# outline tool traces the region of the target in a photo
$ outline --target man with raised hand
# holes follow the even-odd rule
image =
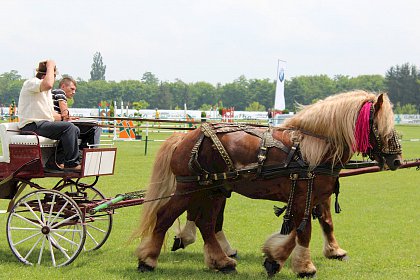
[[[19,127],[22,131],[33,132],[41,136],[56,140],[60,140],[63,148],[63,152],[64,163],[59,167],[54,160],[49,160],[46,167],[50,168],[59,169],[63,168],[69,171],[80,171],[81,167],[79,161],[78,139],[80,132],[76,126],[70,122],[62,121],[61,115],[55,112],[54,109],[51,90],[54,84],[56,75],[56,63],[52,60],[48,60],[40,62],[36,72],[36,76],[25,81],[23,85],[20,93],[18,105],[19,119]]]

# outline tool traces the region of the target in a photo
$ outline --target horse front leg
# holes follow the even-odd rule
[[[287,259],[290,255],[296,245],[296,241],[295,239],[296,235],[296,231],[294,230],[287,235],[276,233],[272,235],[268,238],[264,244],[263,248],[263,252],[265,256],[264,266],[269,277],[273,276],[280,271]]]
[[[331,197],[323,201],[320,205],[316,206],[320,215],[318,219],[319,223],[320,223],[324,239],[324,243],[323,252],[324,256],[330,259],[347,260],[348,258],[346,250],[341,249],[336,239],[333,231],[334,229],[331,212]]]
[[[236,272],[236,261],[230,257],[227,256],[217,238],[215,232],[217,217],[224,205],[226,198],[221,196],[214,196],[209,198],[205,198],[201,203],[200,212],[196,220],[196,224],[199,229],[204,241],[204,256],[206,264],[209,268],[218,270],[225,273]]]
[[[264,265],[269,276],[272,276],[280,270],[283,266],[288,257],[292,254],[292,259],[291,263],[292,269],[299,277],[312,277],[316,274],[316,269],[311,260],[309,246],[311,235],[311,227],[310,210],[312,208],[314,197],[312,194],[312,181],[301,180],[297,182],[292,182],[292,186],[289,194],[289,199],[281,231],[277,234],[272,235],[266,242],[263,248],[266,258]]]
[[[311,220],[309,219],[304,230],[302,231],[297,231],[296,241],[296,245],[292,253],[292,257],[291,264],[293,272],[297,274],[298,277],[303,278],[303,277],[308,278],[314,277],[316,273],[316,269],[311,259],[309,245],[310,243],[312,227]]]
[[[173,223],[187,208],[189,201],[185,196],[184,198],[178,197],[172,197],[166,205],[158,210],[156,224],[151,234],[150,234],[142,239],[141,242],[136,251],[136,254],[138,258],[138,271],[142,272],[153,271],[157,264],[157,260],[161,250],[164,240],[166,232]]]

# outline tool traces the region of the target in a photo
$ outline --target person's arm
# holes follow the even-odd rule
[[[55,110],[53,113],[54,120],[57,121],[61,121],[62,119],[62,118],[61,114],[57,113]]]
[[[55,67],[56,65],[54,61],[52,60],[48,60],[47,59],[46,64],[47,69],[46,74],[40,85],[40,89],[42,93],[42,91],[47,91],[53,88],[53,87],[55,80]]]
[[[64,100],[59,100],[59,104],[61,115],[61,119],[64,121],[68,121],[70,118],[69,110],[68,109],[67,102]]]
[[[59,100],[59,105],[61,113],[60,118],[61,116],[61,120],[66,121],[70,121],[77,120],[80,118],[78,117],[70,116],[70,114],[68,108],[67,102],[64,100]]]

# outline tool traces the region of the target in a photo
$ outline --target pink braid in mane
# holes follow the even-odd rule
[[[352,146],[353,151],[357,151],[359,152],[366,153],[368,149],[372,147],[369,140],[370,126],[369,124],[370,112],[372,104],[371,102],[366,102],[361,108],[355,125],[355,129],[354,134],[356,143]]]

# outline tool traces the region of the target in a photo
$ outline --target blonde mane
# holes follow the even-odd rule
[[[322,160],[326,160],[326,156],[335,164],[339,162],[344,158],[350,159],[354,152],[352,148],[355,142],[354,132],[356,120],[358,116],[361,106],[366,102],[376,102],[378,97],[375,94],[359,90],[339,94],[328,97],[313,104],[305,106],[295,115],[291,118],[287,119],[281,129],[293,129],[291,135],[293,139],[299,141],[302,155],[305,161],[313,168],[319,165]],[[378,131],[382,138],[382,143],[387,143],[385,141],[392,131],[394,124],[394,119],[392,110],[392,106],[386,94],[384,94],[381,108],[377,113],[375,121],[378,127]],[[324,139],[309,135],[312,134],[326,138]]]

